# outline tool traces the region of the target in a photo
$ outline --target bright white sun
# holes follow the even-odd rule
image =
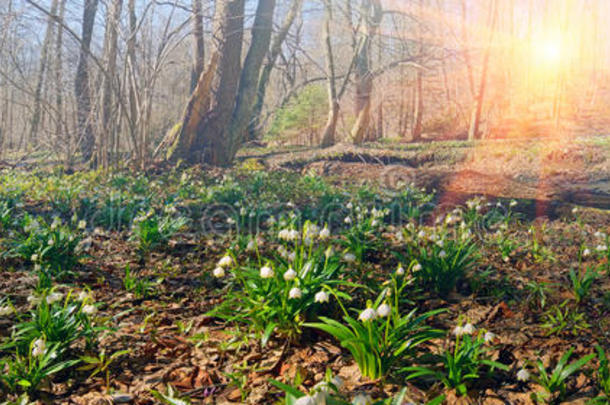
[[[539,61],[539,63],[546,65],[549,67],[555,67],[562,62],[564,50],[563,50],[561,38],[555,37],[548,37],[546,38],[542,38],[534,42],[533,50],[535,59]]]

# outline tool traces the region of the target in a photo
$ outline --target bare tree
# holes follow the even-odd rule
[[[92,158],[95,139],[91,119],[92,110],[89,77],[89,70],[88,61],[96,12],[97,12],[98,0],[85,0],[83,11],[82,31],[78,64],[75,79],[75,94],[77,105],[77,124],[81,153],[84,160],[88,161]]]

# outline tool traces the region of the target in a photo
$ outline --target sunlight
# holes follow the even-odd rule
[[[536,39],[533,42],[532,50],[533,54],[533,59],[537,65],[544,65],[545,68],[550,69],[555,69],[559,68],[565,58],[565,47],[561,35],[551,35]]]

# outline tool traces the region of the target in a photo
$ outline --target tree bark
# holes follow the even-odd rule
[[[193,92],[204,69],[204,61],[205,55],[203,27],[203,16],[201,0],[192,0],[192,20],[193,26],[192,30],[193,42],[193,65],[191,71],[191,92]]]
[[[355,66],[356,95],[355,106],[356,121],[351,131],[351,136],[354,144],[359,144],[367,139],[371,121],[371,98],[373,87],[373,77],[370,68],[370,52],[372,43],[383,16],[381,5],[379,0],[362,0],[361,13],[365,21],[365,28],[361,31]]]
[[[248,51],[241,74],[235,107],[231,119],[228,134],[229,159],[233,160],[239,146],[244,142],[252,113],[256,97],[256,93],[263,60],[269,49],[273,24],[273,16],[276,4],[275,0],[259,0],[257,11],[252,30],[252,37],[251,44]]]
[[[57,15],[58,4],[58,0],[53,0],[51,4],[50,15],[48,19],[45,35],[42,46],[40,55],[39,66],[34,94],[33,109],[29,135],[26,145],[29,144],[36,144],[38,135],[42,112],[41,110],[42,96],[42,92],[46,76],[49,57],[49,51],[54,33],[55,22],[53,16]]]
[[[89,161],[93,154],[93,150],[95,141],[91,121],[91,100],[89,80],[89,75],[88,58],[97,8],[98,4],[98,0],[85,0],[83,12],[82,32],[80,46],[79,59],[75,79],[75,96],[77,104],[77,125],[81,152],[83,160]]]
[[[248,133],[248,140],[253,140],[259,137],[261,128],[260,116],[262,112],[264,104],[267,89],[270,78],[283,44],[298,14],[302,7],[304,0],[294,0],[290,9],[284,20],[282,26],[273,40],[268,58],[259,78],[258,89],[256,96],[256,100],[252,111]]]
[[[210,92],[197,91],[204,88],[203,84],[206,75],[201,76],[199,83],[186,108],[181,127],[177,129],[178,133],[167,154],[167,159],[173,162],[181,159],[191,163],[205,163],[218,166],[225,166],[231,163],[230,152],[231,148],[225,136],[225,131],[231,118],[235,103],[241,71],[241,55],[242,49],[245,0],[218,0],[216,10],[217,14],[213,37],[216,39],[215,48],[218,55],[218,67],[210,71],[211,81]],[[210,96],[206,101],[205,94]]]
[[[102,130],[99,134],[98,147],[98,164],[105,168],[109,166],[108,152],[109,148],[113,149],[116,130],[113,97],[114,80],[116,73],[116,69],[118,41],[118,26],[120,19],[122,8],[122,0],[113,0],[107,15],[105,39],[106,55],[106,66],[107,74],[104,75],[102,89]]]
[[[487,45],[484,56],[478,93],[475,101],[475,105],[473,109],[470,126],[468,134],[468,140],[471,141],[478,137],[483,104],[485,95],[487,80],[488,68],[492,44],[494,37],[497,20],[497,4],[496,0],[494,0],[490,3],[489,10],[489,36]]]
[[[331,34],[330,27],[332,23],[332,5],[330,0],[324,0],[325,10],[325,15],[323,36],[328,82],[328,96],[329,110],[328,119],[323,131],[320,144],[323,148],[331,146],[335,144],[335,136],[340,106],[338,100],[334,59],[331,40]]]

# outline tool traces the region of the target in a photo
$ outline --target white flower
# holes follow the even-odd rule
[[[607,246],[605,245],[601,245],[601,244],[597,246],[596,249],[599,252],[603,252],[607,250]]]
[[[289,298],[292,299],[298,299],[302,297],[302,293],[301,289],[297,287],[293,287],[289,292]]]
[[[347,209],[351,210],[353,207],[353,206],[352,202],[348,202],[346,206]]]
[[[294,405],[318,405],[318,403],[314,397],[313,396],[305,395],[305,396],[298,398],[294,403]]]
[[[358,319],[364,322],[370,321],[376,318],[377,314],[377,312],[372,308],[367,308],[361,312]]]
[[[287,259],[290,261],[294,261],[296,258],[296,252],[294,251],[291,252],[287,254]]]
[[[517,373],[517,380],[520,381],[525,382],[529,380],[530,379],[530,375],[529,371],[524,368],[521,368]]]
[[[32,254],[31,259],[32,262],[36,262],[37,261],[39,256],[37,255],[39,254]]]
[[[577,207],[575,207],[572,209],[572,213],[574,214],[577,214],[579,211]]]
[[[373,402],[372,398],[369,395],[359,394],[352,399],[352,405],[371,405]]]
[[[283,275],[284,280],[289,281],[293,280],[296,278],[297,274],[292,268],[289,268]]]
[[[354,254],[350,253],[345,253],[343,257],[343,260],[349,263],[351,263],[355,261],[356,260],[356,256]]]
[[[375,227],[376,226],[378,225],[378,222],[375,218],[375,220],[371,221],[371,226]]]
[[[40,298],[32,295],[27,297],[27,302],[34,306],[39,304],[40,302]]]
[[[85,220],[80,220],[78,223],[78,229],[83,230],[86,228],[87,224]]]
[[[45,354],[46,350],[46,344],[44,340],[40,339],[38,339],[33,343],[32,348],[32,356],[37,357],[43,356]]]
[[[422,267],[420,263],[416,263],[413,267],[413,271],[417,272],[422,270]]]
[[[233,260],[231,256],[227,255],[226,255],[220,259],[218,263],[218,266],[223,267],[228,267],[232,265],[233,264]]]
[[[475,330],[474,326],[470,323],[467,323],[463,328],[463,333],[466,334],[470,335],[474,334]]]
[[[217,278],[221,278],[225,276],[225,272],[224,268],[219,266],[220,267],[216,267],[213,271],[213,276]]]
[[[334,376],[331,380],[331,382],[335,387],[338,391],[339,390],[343,387],[344,384],[342,379],[338,376]]]
[[[589,256],[591,252],[590,253],[590,249],[586,248],[585,250],[584,248],[582,255],[584,256],[582,257],[586,257]]]
[[[6,306],[0,306],[0,316],[4,316],[9,315],[12,313],[12,309],[10,305],[9,307],[8,305]]]
[[[89,304],[91,305],[86,305],[82,308],[82,312],[87,315],[93,315],[97,313],[97,308],[93,305]]]
[[[247,211],[245,207],[242,207],[240,210],[240,214],[241,216],[245,216],[247,213]]]
[[[63,294],[55,292],[48,295],[47,294],[46,301],[48,305],[49,303],[49,305],[59,301],[63,298]]]
[[[345,216],[344,223],[346,224],[350,224],[352,223],[352,219],[348,216],[346,218]]]
[[[463,327],[459,325],[454,328],[452,333],[456,336],[462,336],[464,334],[463,329]]]
[[[80,292],[77,298],[80,301],[85,301],[89,299],[90,297],[88,292],[83,290],[83,291]]]
[[[419,239],[420,238],[421,240],[421,238],[425,238],[426,234],[425,231],[421,230],[420,230],[417,235]]]
[[[48,246],[52,246],[54,245],[54,241],[51,237],[48,241]]]
[[[324,291],[320,291],[314,295],[314,302],[318,303],[322,303],[329,302],[329,294]]]
[[[487,331],[484,336],[484,340],[486,343],[490,343],[497,338],[497,335],[495,333]]]
[[[299,232],[295,229],[291,229],[293,230],[288,231],[288,240],[289,240],[293,241],[298,239],[299,235]]]
[[[441,258],[445,258],[447,255],[445,251],[443,250],[442,249],[439,253],[439,257]]]
[[[263,278],[270,278],[274,276],[274,272],[272,268],[268,266],[263,266],[260,270],[260,276]]]
[[[310,236],[306,236],[303,240],[303,243],[307,246],[311,246],[313,244],[313,240]]]
[[[254,251],[256,246],[254,240],[250,240],[247,245],[246,250],[249,251]]]
[[[517,205],[517,201],[515,200],[511,200],[509,205],[511,206],[509,207],[515,207]]]
[[[402,265],[399,265],[399,266],[396,271],[396,274],[400,276],[404,275],[405,274],[405,270]]]
[[[377,316],[382,317],[382,318],[385,317],[389,316],[391,312],[391,310],[390,306],[384,303],[385,304],[381,304],[377,309]]]
[[[323,240],[329,238],[330,236],[330,230],[327,228],[329,227],[324,227],[319,233],[319,238]]]

